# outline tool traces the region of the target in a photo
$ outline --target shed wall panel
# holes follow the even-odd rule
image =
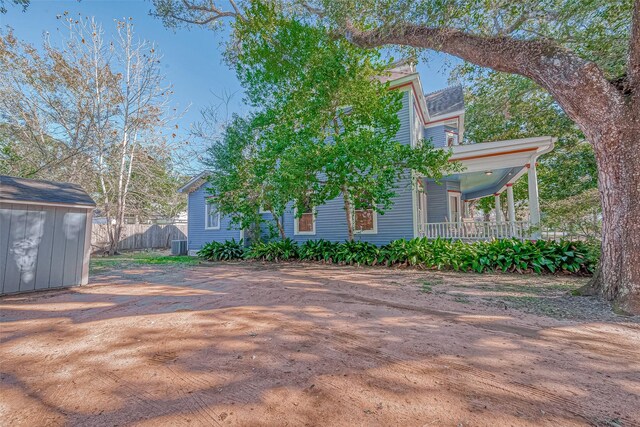
[[[71,209],[64,215],[64,239],[66,240],[65,249],[65,260],[63,268],[63,275],[62,286],[71,286],[79,282],[79,275],[78,266],[79,262],[78,257],[79,246],[83,245],[84,235],[80,239],[80,232],[84,227],[85,218],[83,213]]]
[[[80,285],[83,281],[83,266],[88,259],[85,250],[90,248],[84,243],[90,240],[90,222],[87,226],[87,220],[90,210],[79,208],[54,207],[31,204],[7,203],[2,202],[0,206],[0,294],[7,294],[67,286]]]
[[[50,288],[49,287],[52,262],[55,214],[56,208],[50,207],[45,207],[43,210],[43,230],[42,239],[38,251],[38,259],[36,271],[35,285],[35,289],[38,290]]]
[[[4,277],[6,272],[9,240],[10,235],[9,231],[11,218],[11,210],[10,205],[6,205],[0,204],[0,293],[3,293]]]
[[[64,234],[64,216],[69,210],[65,208],[56,208],[53,223],[54,232],[53,245],[51,260],[51,267],[49,288],[58,287],[62,286],[64,275],[64,268],[66,249],[66,240]]]
[[[7,262],[4,279],[3,293],[11,293],[18,292],[20,287],[22,255],[22,248],[25,238],[27,211],[26,205],[13,205],[11,211],[11,216],[9,230],[9,240],[7,258]]]
[[[41,207],[30,205],[27,211],[24,241],[22,245],[22,255],[21,272],[20,291],[31,291],[35,289],[37,266],[39,255],[39,248],[43,233],[43,212]]]

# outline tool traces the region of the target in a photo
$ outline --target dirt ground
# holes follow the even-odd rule
[[[93,277],[91,287],[0,298],[0,425],[150,426],[155,425],[313,425],[492,426],[527,425],[568,426],[577,425],[640,426],[640,326],[638,319],[615,316],[606,304],[593,299],[570,296],[566,293],[584,280],[549,276],[478,275],[318,265],[241,263],[194,266],[139,266],[103,271]]]

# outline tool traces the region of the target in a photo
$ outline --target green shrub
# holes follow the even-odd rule
[[[457,240],[416,238],[409,240],[399,239],[381,247],[368,242],[358,241],[337,243],[322,239],[307,241],[299,246],[291,238],[267,243],[257,242],[245,250],[240,242],[233,240],[222,243],[211,242],[198,252],[199,256],[211,260],[228,260],[246,258],[270,261],[282,261],[295,259],[343,264],[372,265],[401,265],[440,270],[471,271],[479,273],[490,271],[551,273],[562,272],[574,274],[592,274],[597,268],[599,249],[596,245],[579,241],[521,241],[513,239],[506,239],[468,243]]]
[[[251,245],[246,254],[246,258],[255,259],[259,259],[269,261],[283,261],[298,258],[298,252],[299,248],[296,242],[287,237],[287,239],[265,243],[263,242],[257,242]]]
[[[298,253],[301,260],[332,262],[336,259],[336,253],[341,243],[328,241],[328,240],[321,239],[319,240],[310,240],[303,243],[300,247]]]
[[[380,248],[374,244],[362,241],[349,241],[339,244],[335,253],[334,262],[342,264],[374,265],[382,261],[382,252]]]
[[[244,256],[245,249],[241,240],[237,242],[233,239],[222,243],[218,242],[212,242],[205,244],[201,250],[197,252],[198,256],[211,261],[228,260],[242,259]]]

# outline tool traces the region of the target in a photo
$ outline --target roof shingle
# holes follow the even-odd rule
[[[431,93],[425,94],[425,99],[427,104],[427,108],[431,118],[447,114],[464,109],[464,99],[462,86],[453,86]]]
[[[64,183],[41,180],[36,180],[0,175],[0,201],[19,202],[36,202],[87,206],[94,207],[95,203],[89,195],[78,185],[70,183]]]

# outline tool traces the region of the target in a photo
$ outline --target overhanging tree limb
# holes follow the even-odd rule
[[[482,36],[468,33],[457,29],[428,27],[407,23],[396,24],[391,27],[384,26],[368,30],[361,30],[347,20],[344,27],[344,35],[358,46],[370,48],[393,44],[435,50],[450,54],[477,65],[508,73],[517,74],[530,78],[549,91],[572,119],[578,123],[582,121],[601,122],[604,118],[600,112],[604,110],[619,110],[624,104],[623,97],[607,79],[602,71],[595,63],[587,61],[549,41],[541,40],[521,40],[508,36]],[[576,93],[598,93],[598,96],[578,97]]]

